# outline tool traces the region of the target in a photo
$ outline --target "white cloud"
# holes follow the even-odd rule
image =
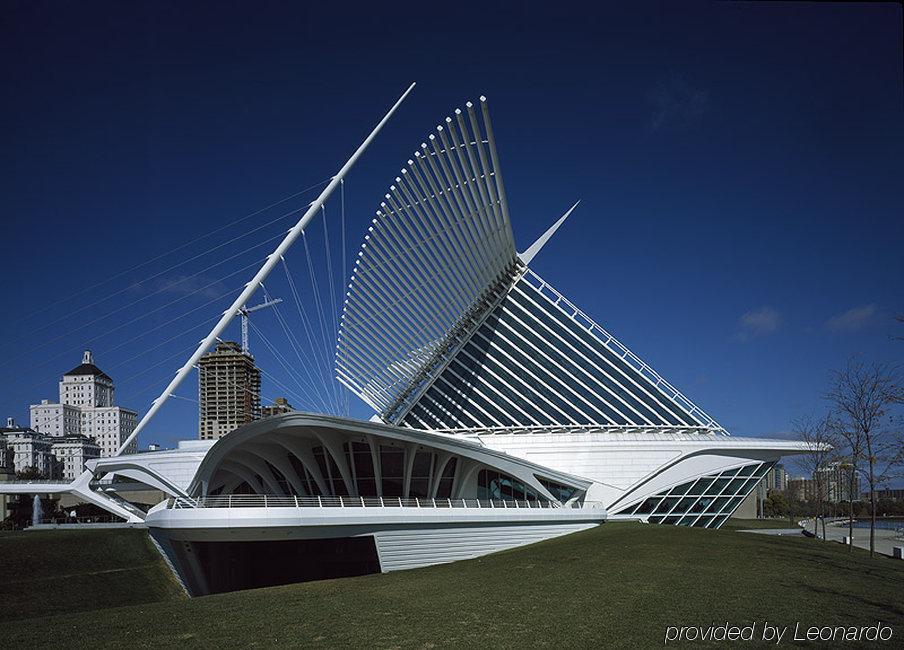
[[[736,336],[739,340],[746,341],[758,336],[768,334],[777,331],[782,324],[782,320],[781,316],[777,310],[769,306],[764,306],[757,309],[746,312],[739,318],[739,331]]]
[[[827,330],[835,332],[858,331],[869,325],[873,320],[877,312],[877,308],[875,304],[862,305],[864,306],[855,307],[829,318],[824,325]]]

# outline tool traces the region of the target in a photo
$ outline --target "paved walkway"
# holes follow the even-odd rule
[[[877,552],[892,557],[892,547],[897,546],[904,546],[904,540],[895,538],[897,533],[893,530],[876,528],[875,533],[875,548]],[[841,543],[849,532],[846,522],[826,522],[826,541]],[[853,532],[853,544],[857,547],[869,550],[870,532],[868,528],[855,528]],[[807,530],[812,532],[814,523],[810,519],[807,523]],[[822,540],[822,527],[820,523],[818,539]]]
[[[802,536],[803,532],[801,528],[777,528],[775,529],[748,529],[742,530],[739,532],[762,534],[776,536]]]

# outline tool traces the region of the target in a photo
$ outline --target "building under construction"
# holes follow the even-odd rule
[[[261,413],[260,398],[261,376],[250,353],[244,352],[237,342],[218,342],[214,350],[203,355],[198,361],[199,377],[199,437],[204,440],[217,439],[243,425],[260,418]]]
[[[261,407],[261,418],[265,418],[292,412],[295,410],[285,397],[278,397],[269,405],[265,405]]]

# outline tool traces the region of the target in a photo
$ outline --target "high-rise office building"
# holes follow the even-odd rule
[[[764,477],[757,486],[757,499],[761,501],[765,499],[770,492],[776,491],[785,492],[788,488],[788,482],[789,478],[787,472],[782,464],[776,464]]]
[[[260,373],[251,355],[243,351],[238,343],[229,341],[218,342],[214,350],[203,355],[199,361],[199,437],[204,440],[217,439],[245,424],[260,418]]]
[[[851,476],[850,463],[843,459],[832,463],[814,473],[813,478],[819,482],[826,501],[833,503],[845,502],[860,499],[860,479],[856,472]]]

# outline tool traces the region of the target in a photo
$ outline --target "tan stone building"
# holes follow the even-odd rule
[[[261,417],[260,395],[260,372],[250,354],[243,352],[238,343],[229,341],[218,342],[215,349],[201,357],[198,363],[199,373],[199,438],[204,440],[217,439],[245,424]]]

